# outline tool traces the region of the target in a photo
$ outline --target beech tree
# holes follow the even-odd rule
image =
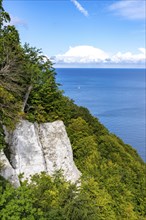
[[[0,112],[1,112],[0,116],[0,120],[5,124],[10,124],[10,121],[13,121],[13,119],[16,119],[16,116],[20,110],[21,102],[22,97],[24,93],[24,86],[25,88],[24,81],[25,75],[23,71],[23,67],[24,63],[23,58],[23,53],[22,49],[20,45],[18,32],[16,30],[14,26],[8,26],[10,25],[6,26],[2,29],[2,33],[0,37],[0,55],[1,53],[0,60]]]
[[[27,102],[30,94],[33,89],[34,89],[35,91],[36,85],[38,90],[50,77],[54,78],[54,70],[51,62],[46,56],[42,55],[42,51],[39,49],[34,48],[36,47],[30,47],[29,44],[25,44],[24,46],[25,62],[25,71],[28,77],[27,80],[26,92],[24,98],[23,102],[22,111],[24,111],[27,104],[27,109],[29,109],[29,106]]]
[[[50,88],[50,82],[54,84],[54,88],[56,89],[56,84],[54,78],[54,69],[52,68],[52,64],[49,59],[42,54],[41,50],[34,48],[36,47],[30,47],[27,43],[22,48],[20,41],[18,32],[15,27],[5,23],[10,21],[9,15],[5,12],[2,6],[2,0],[0,3],[1,22],[0,31],[0,122],[8,126],[13,127],[17,121],[20,115],[21,117],[26,109],[27,112],[32,106],[29,105],[28,102],[29,97],[32,90],[41,89],[43,84],[49,83]]]

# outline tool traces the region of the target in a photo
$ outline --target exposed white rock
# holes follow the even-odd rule
[[[42,147],[40,143],[38,133],[35,124],[31,123],[27,121],[21,121],[17,126],[15,130],[9,139],[9,145],[11,153],[11,162],[13,167],[16,171],[17,174],[24,173],[24,178],[29,178],[31,174],[32,175],[36,173],[40,173],[42,171],[47,171],[45,166],[45,162],[42,150]]]
[[[0,175],[4,177],[4,178],[10,182],[16,187],[20,186],[20,183],[17,175],[15,170],[12,167],[8,160],[2,150],[0,153],[0,160],[2,164],[2,167],[0,171]]]
[[[68,137],[66,132],[65,127],[62,121],[56,121],[52,123],[46,123],[39,125],[39,134],[40,140],[43,150],[46,163],[47,172],[52,175],[53,174],[55,170],[59,170],[62,169],[65,177],[68,181],[69,180],[74,182],[79,179],[80,173],[74,163],[73,158],[72,148]]]
[[[56,121],[52,123],[36,124],[38,123],[31,123],[23,119],[17,126],[15,130],[11,136],[7,138],[11,153],[11,163],[17,174],[24,173],[24,179],[28,178],[36,173],[41,173],[39,172],[44,171],[51,175],[57,170],[63,170],[64,177],[72,182],[76,182],[80,177],[80,173],[76,167],[73,160],[73,155],[71,145],[65,129],[65,127],[62,121]]]

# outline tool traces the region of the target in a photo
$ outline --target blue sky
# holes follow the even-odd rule
[[[31,46],[35,46],[38,48],[42,48],[43,53],[53,60],[57,67],[77,67],[81,66],[86,67],[107,67],[105,66],[120,67],[144,67],[145,63],[145,27],[146,11],[145,0],[94,0],[45,0],[47,1],[39,0],[24,0],[4,0],[3,3],[5,10],[9,12],[11,16],[11,23],[15,25],[19,31],[22,44],[26,42],[30,43]]]

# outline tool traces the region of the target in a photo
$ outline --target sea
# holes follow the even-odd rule
[[[115,134],[122,139],[125,143],[130,145],[135,148],[143,160],[146,161],[146,94],[146,69],[104,69],[84,68],[86,69],[78,68],[56,68],[56,81],[61,84],[60,89],[64,90],[64,94],[74,100],[77,105],[86,107],[90,110],[91,114],[98,118],[100,122],[106,126],[110,132]]]

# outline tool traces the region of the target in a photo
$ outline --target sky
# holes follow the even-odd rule
[[[20,35],[22,45],[26,42],[37,48],[41,48],[44,54],[52,60],[56,67],[132,67],[137,68],[142,67],[146,68],[146,47],[145,43],[146,39],[146,0],[65,0],[3,0],[3,5],[5,9],[11,16],[11,24],[15,25]]]

